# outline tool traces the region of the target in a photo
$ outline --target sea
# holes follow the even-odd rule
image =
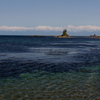
[[[6,36],[0,36],[0,100],[100,100],[100,40],[92,37],[82,36],[75,36],[68,38],[56,38],[52,36],[8,36],[4,35]]]

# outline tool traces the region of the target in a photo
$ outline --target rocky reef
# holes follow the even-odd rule
[[[100,39],[100,36],[98,36],[94,34],[95,35],[91,35],[88,37],[93,37],[99,39]]]

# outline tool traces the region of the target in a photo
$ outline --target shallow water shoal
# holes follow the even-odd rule
[[[14,100],[21,99],[21,100],[26,99],[30,100],[32,99],[36,100],[41,99],[39,100],[46,99],[51,100],[58,99],[62,100],[67,99],[75,100],[76,99],[81,99],[86,100],[84,99],[91,100],[98,98],[100,98],[100,77],[99,79],[100,71],[100,67],[96,66],[92,66],[94,67],[88,67],[80,68],[78,72],[70,71],[71,72],[55,73],[50,73],[45,71],[41,71],[37,70],[33,72],[35,73],[27,73],[21,74],[20,73],[19,78],[11,78],[1,79],[0,82],[0,99],[10,100],[11,99],[16,99]]]

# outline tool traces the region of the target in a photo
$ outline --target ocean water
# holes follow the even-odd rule
[[[86,37],[82,37],[62,38],[55,38],[51,36],[42,36],[38,37],[32,36],[0,36],[0,100],[100,100],[100,40],[99,40],[95,38]]]

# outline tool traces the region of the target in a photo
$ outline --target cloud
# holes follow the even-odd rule
[[[10,27],[6,26],[2,26],[0,27],[0,31],[26,31],[28,30],[35,31],[33,30],[38,31],[42,31],[40,30],[45,31],[63,31],[61,30],[66,29],[71,32],[76,32],[87,31],[91,32],[92,31],[100,31],[100,26],[93,26],[89,25],[85,26],[75,26],[69,25],[65,27],[57,27],[45,26],[31,27],[30,28],[26,27],[20,27],[14,26]]]
[[[35,30],[44,30],[57,31],[62,31],[64,29],[61,27],[56,27],[44,26],[40,26],[32,28]]]
[[[89,25],[85,26],[74,26],[71,25],[67,26],[68,31],[76,32],[85,31],[90,31],[88,32],[95,31],[100,31],[100,26],[93,26]]]
[[[19,27],[15,26],[11,27],[6,26],[2,26],[1,25],[0,30],[13,31],[18,31],[31,30],[38,30],[36,31],[40,30],[47,31],[45,30],[54,31],[60,31],[64,28],[60,27],[55,27],[45,26],[31,27],[30,28],[26,27]]]
[[[2,30],[5,31],[3,30],[8,31],[18,31],[29,30],[29,28],[25,27],[17,27],[15,26],[11,27],[5,26],[1,26],[0,28],[1,32]]]

